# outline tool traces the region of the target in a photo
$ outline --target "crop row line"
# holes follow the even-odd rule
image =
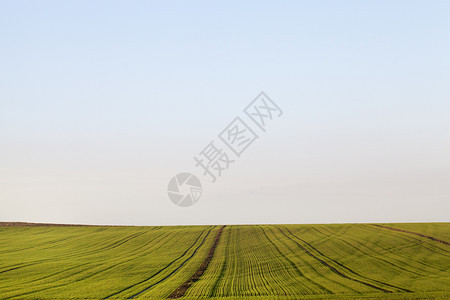
[[[223,225],[219,230],[216,236],[213,244],[211,247],[207,256],[203,262],[194,274],[185,282],[176,289],[168,298],[170,299],[174,299],[178,298],[183,297],[186,292],[194,282],[198,281],[203,274],[207,268],[213,257],[218,244],[219,243],[222,232],[226,225]]]
[[[345,278],[359,283],[386,293],[393,293],[393,291],[387,289],[359,279],[351,277],[338,270],[338,269],[319,257],[315,255],[295,240],[288,236],[284,231],[279,228],[283,235],[285,235],[289,239],[296,243],[302,250],[325,266],[329,268],[333,272],[338,275]],[[408,290],[401,288],[376,280],[367,278],[355,272],[349,268],[334,260],[326,256],[319,251],[308,243],[290,232],[289,229],[285,228],[286,231],[292,236],[301,241],[305,244],[310,248],[320,255],[330,260],[339,266],[345,269],[356,276],[371,280],[387,286],[393,287],[401,290],[405,292],[412,292]]]
[[[445,245],[450,246],[450,243],[443,240],[438,239],[434,237],[430,236],[424,234],[406,230],[395,228],[383,225],[376,224],[372,224],[372,226],[374,226],[390,230],[395,231],[407,233],[416,235],[421,237],[426,238],[433,241],[441,243]]]

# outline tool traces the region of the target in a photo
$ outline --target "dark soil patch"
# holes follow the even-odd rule
[[[192,284],[199,280],[200,278],[206,270],[213,257],[221,236],[222,232],[226,225],[223,225],[219,230],[216,236],[214,243],[210,249],[210,250],[207,256],[201,265],[197,270],[191,277],[191,278],[177,288],[168,298],[171,299],[175,299],[183,297]]]

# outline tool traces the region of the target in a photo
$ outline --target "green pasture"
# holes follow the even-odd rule
[[[429,223],[425,224],[385,224],[381,227],[371,224],[317,225],[271,225],[225,226],[212,259],[200,279],[192,283],[183,298],[187,299],[210,298],[231,300],[248,298],[257,299],[450,299],[450,223]],[[73,226],[69,227],[48,226],[44,227],[0,227],[0,299],[165,299],[182,284],[187,281],[200,266],[208,254],[221,226],[116,227]]]

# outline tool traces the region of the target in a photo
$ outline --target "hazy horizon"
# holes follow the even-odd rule
[[[2,1],[0,5],[0,221],[117,225],[262,224],[307,224],[397,222],[449,222],[450,199],[450,21],[448,14],[450,3],[445,1],[307,2],[230,2],[226,3],[141,1],[126,4],[121,2],[58,1]],[[266,132],[254,128],[259,137],[214,184],[195,165],[194,158],[237,116],[245,117],[243,110],[263,90],[283,111],[283,115],[269,124]],[[170,178],[181,172],[194,172],[202,182],[203,191],[198,203],[190,207],[177,207],[168,199],[167,188]]]

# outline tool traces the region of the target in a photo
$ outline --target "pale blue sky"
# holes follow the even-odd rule
[[[450,3],[446,1],[230,1],[223,2],[171,1],[11,1],[0,1],[0,221],[27,221],[112,224],[301,223],[410,221],[449,221],[450,199]],[[262,89],[281,106],[285,113],[218,182],[211,186],[204,177],[205,191],[198,204],[188,209],[177,208],[167,199],[166,186],[172,176],[182,171],[195,172],[193,156],[203,149]]]

